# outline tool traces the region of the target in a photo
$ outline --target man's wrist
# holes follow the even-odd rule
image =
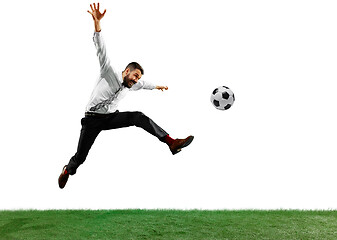
[[[101,31],[100,22],[99,20],[94,20],[95,30],[96,32],[100,32]]]

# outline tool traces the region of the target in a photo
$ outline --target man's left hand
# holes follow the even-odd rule
[[[166,86],[156,86],[156,89],[163,91],[164,90],[168,90],[168,87]]]

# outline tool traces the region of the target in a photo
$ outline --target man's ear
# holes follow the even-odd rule
[[[126,69],[125,69],[124,73],[125,71],[125,75],[128,75],[130,73],[130,69],[128,68]]]
[[[128,75],[130,73],[130,69],[128,68],[126,68],[122,73],[122,77],[124,80],[124,77]]]

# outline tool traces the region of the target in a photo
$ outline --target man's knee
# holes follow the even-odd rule
[[[138,126],[145,120],[147,119],[147,116],[143,113],[139,111],[137,111],[133,113],[132,121],[133,125]]]

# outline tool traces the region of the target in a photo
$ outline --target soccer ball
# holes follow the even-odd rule
[[[220,86],[213,91],[210,98],[211,102],[216,109],[222,110],[226,110],[230,108],[233,104],[235,100],[235,98],[234,94],[228,87],[224,86]]]

